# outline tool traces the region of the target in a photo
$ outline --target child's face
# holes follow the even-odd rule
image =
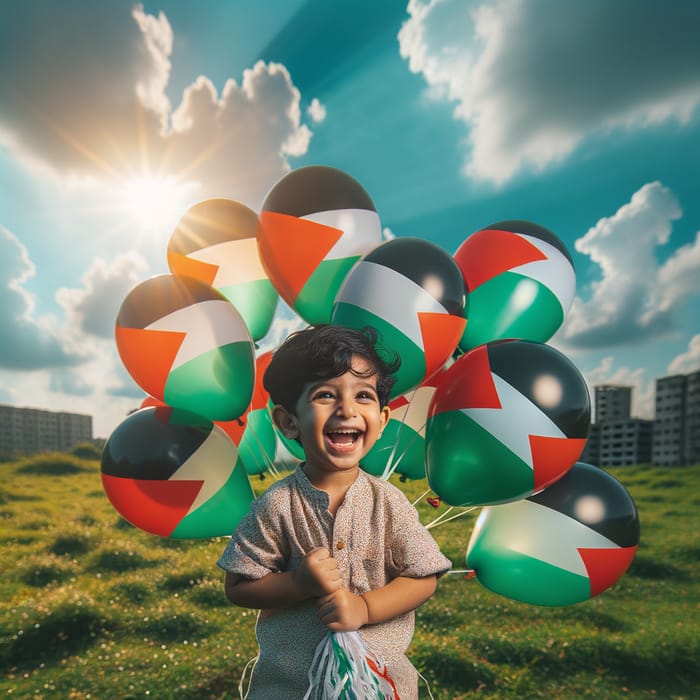
[[[376,389],[376,375],[361,377],[349,371],[331,379],[308,383],[297,402],[294,416],[287,414],[291,426],[291,430],[282,429],[290,437],[299,437],[306,455],[307,469],[318,470],[328,473],[357,469],[360,460],[371,449],[389,419],[390,408],[380,406]],[[371,368],[366,360],[358,356],[353,356],[352,369],[361,374]]]

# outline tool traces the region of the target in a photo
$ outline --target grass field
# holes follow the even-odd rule
[[[8,698],[148,698],[213,699],[238,698],[237,684],[245,663],[255,654],[254,613],[231,606],[222,593],[222,576],[214,564],[225,544],[225,540],[179,541],[157,538],[133,528],[115,513],[102,491],[98,460],[54,453],[0,465],[0,534],[2,558],[0,577],[0,691]],[[614,587],[591,601],[561,608],[532,607],[491,594],[477,582],[454,575],[443,578],[436,595],[420,609],[410,657],[430,682],[435,700],[470,698],[665,698],[700,698],[700,609],[698,512],[700,508],[700,467],[673,469],[629,467],[610,470],[629,489],[639,510],[642,532],[641,546],[630,570]],[[471,515],[431,530],[445,553],[460,568],[474,520]],[[426,489],[425,481],[400,485],[412,501]],[[423,523],[440,513],[422,502],[419,506]]]

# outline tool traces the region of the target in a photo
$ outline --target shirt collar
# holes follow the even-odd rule
[[[305,462],[301,462],[297,467],[294,473],[298,485],[302,492],[325,509],[328,508],[330,501],[329,495],[324,491],[315,487],[308,478],[303,469]],[[354,495],[363,492],[368,482],[367,474],[360,468],[357,478],[349,488],[345,496],[344,502],[347,503]]]

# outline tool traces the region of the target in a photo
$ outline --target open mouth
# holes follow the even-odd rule
[[[361,431],[354,429],[338,429],[327,431],[325,434],[327,439],[333,448],[338,449],[349,449],[355,446],[361,435]]]

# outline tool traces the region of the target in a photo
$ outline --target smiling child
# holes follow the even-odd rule
[[[401,700],[417,700],[417,673],[405,655],[414,632],[414,610],[435,592],[438,576],[452,566],[419,520],[416,512],[399,489],[360,470],[360,462],[377,440],[389,419],[388,400],[398,362],[386,363],[375,349],[376,333],[328,325],[310,328],[291,335],[275,353],[263,379],[271,398],[273,420],[286,437],[300,441],[306,457],[293,474],[274,484],[252,504],[250,512],[240,523],[218,563],[226,571],[225,593],[238,606],[261,609],[256,629],[259,651],[247,700],[302,700],[309,684],[308,674],[317,644],[328,631],[359,631],[366,645],[386,664]]]

